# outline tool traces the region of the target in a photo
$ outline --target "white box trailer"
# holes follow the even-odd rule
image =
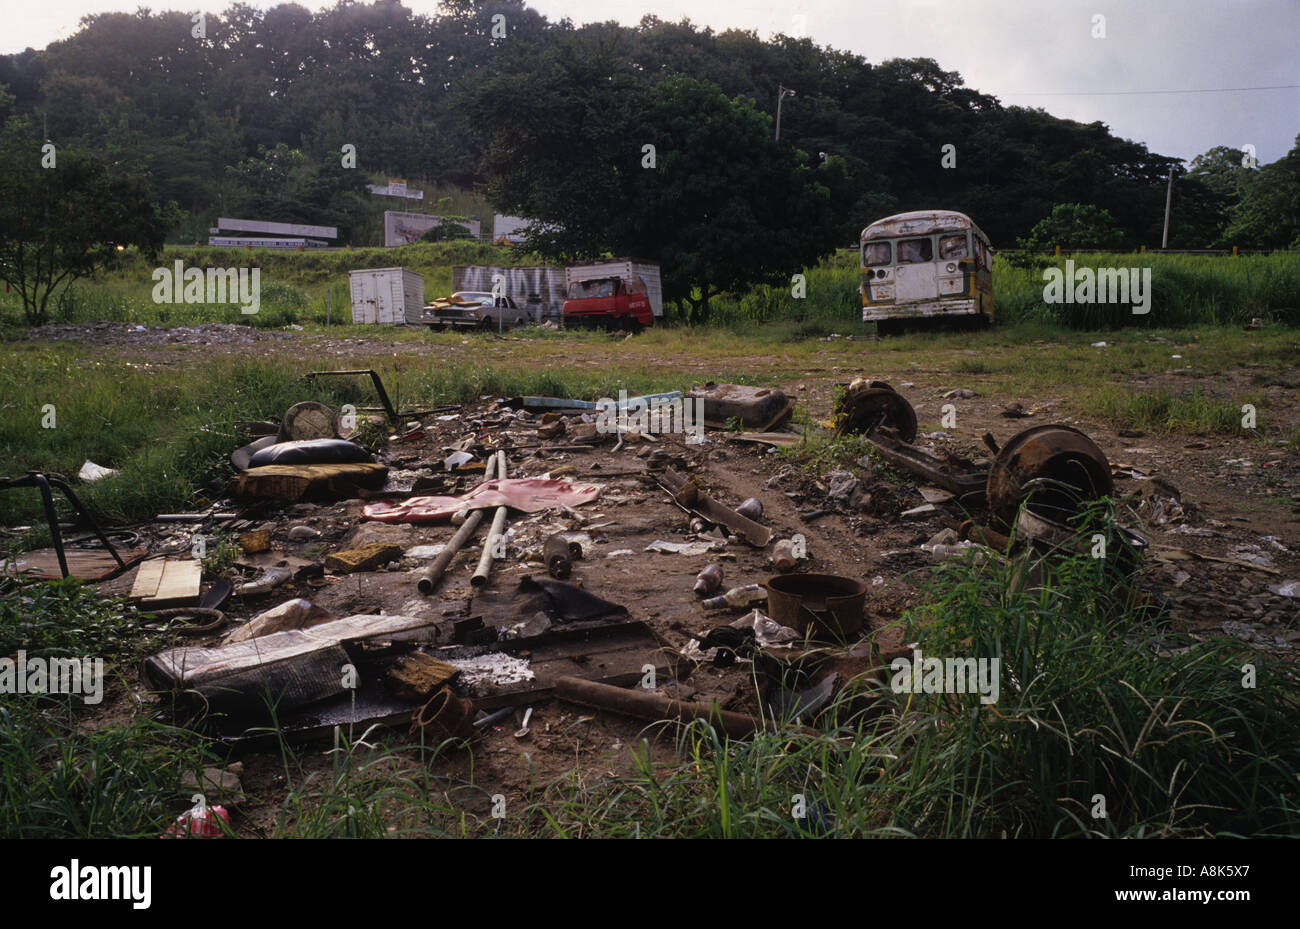
[[[566,279],[566,288],[576,281],[580,281],[611,277],[618,277],[628,280],[639,276],[644,281],[653,316],[661,319],[663,315],[663,299],[659,264],[644,259],[632,258],[620,258],[614,260],[569,266],[565,269]]]
[[[419,322],[423,314],[424,302],[424,279],[419,273],[402,268],[392,268],[355,270],[349,272],[353,324],[402,324],[410,321]]]

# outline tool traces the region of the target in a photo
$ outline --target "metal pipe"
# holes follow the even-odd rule
[[[687,703],[638,688],[628,689],[571,677],[560,677],[555,684],[555,693],[559,699],[648,721],[674,720],[685,721],[704,719],[733,738],[745,738],[761,728],[761,721],[749,715],[721,709],[716,700],[708,703]]]
[[[484,510],[476,509],[470,513],[449,542],[420,577],[417,585],[420,593],[427,595],[434,591],[447,567],[456,554],[473,535],[482,521]],[[484,472],[485,479],[493,479],[498,458],[495,454],[487,463]]]
[[[482,587],[488,582],[494,557],[493,553],[498,545],[499,540],[504,534],[508,509],[505,505],[497,508],[475,572],[471,578],[472,586]],[[499,479],[505,479],[507,475],[506,457],[504,451],[497,451],[497,475]]]

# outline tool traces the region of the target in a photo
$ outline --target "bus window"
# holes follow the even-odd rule
[[[874,242],[863,246],[862,262],[864,267],[890,264],[891,257],[890,242]]]
[[[984,270],[987,266],[987,258],[985,249],[983,243],[977,239],[975,241],[975,248],[976,266],[977,270]]]
[[[933,260],[932,241],[928,238],[919,238],[917,239],[902,240],[898,242],[898,264],[929,262]]]
[[[956,235],[941,236],[939,240],[939,252],[942,260],[950,260],[961,259],[969,257],[966,235]]]

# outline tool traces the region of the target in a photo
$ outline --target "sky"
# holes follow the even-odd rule
[[[669,22],[688,18],[700,28],[753,30],[766,39],[776,32],[809,36],[815,43],[857,53],[874,63],[895,57],[933,57],[946,70],[959,72],[967,84],[1007,104],[1041,107],[1056,116],[1087,122],[1102,121],[1118,136],[1139,141],[1157,153],[1188,159],[1217,145],[1252,146],[1261,165],[1279,159],[1293,146],[1300,127],[1300,0],[784,0],[767,4],[756,0],[533,0],[528,4],[552,21],[567,18],[577,23],[613,20],[630,26],[649,13]],[[139,6],[220,12],[229,0],[0,0],[0,55],[40,47],[76,32],[79,17],[93,12],[132,11]],[[405,6],[423,14],[435,11],[435,0],[406,0]],[[300,0],[310,10],[332,4]],[[274,6],[267,0],[247,0],[255,7]]]

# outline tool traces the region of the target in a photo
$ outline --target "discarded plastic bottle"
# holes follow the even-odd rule
[[[776,570],[783,572],[793,570],[798,560],[794,552],[793,542],[789,540],[780,540],[774,545],[773,563]]]
[[[690,523],[690,529],[693,533],[700,534],[708,531],[710,527],[709,523],[701,517],[694,517]]]
[[[717,564],[710,564],[698,573],[694,589],[695,595],[708,596],[715,593],[720,588],[723,577],[723,572],[721,566]]]
[[[763,508],[762,502],[757,498],[750,497],[740,503],[736,508],[736,513],[751,520],[755,520],[762,516]]]
[[[725,594],[707,599],[702,602],[704,608],[708,609],[741,608],[766,601],[767,592],[765,588],[757,583],[729,589]]]

